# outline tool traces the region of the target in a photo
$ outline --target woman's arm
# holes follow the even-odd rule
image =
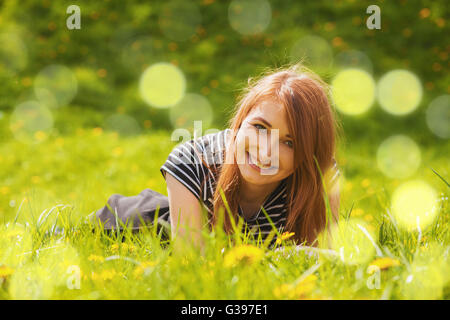
[[[174,239],[178,228],[178,236],[187,241],[190,241],[196,245],[203,247],[201,235],[202,225],[202,213],[201,206],[199,201],[190,190],[189,190],[180,182],[167,172],[166,175],[166,180],[169,202],[169,206],[171,222],[172,237]],[[178,220],[181,225],[178,226]]]

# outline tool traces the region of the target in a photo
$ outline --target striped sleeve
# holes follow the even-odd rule
[[[202,150],[201,145],[193,140],[187,141],[189,142],[182,143],[175,147],[169,155],[165,163],[161,166],[160,170],[164,178],[166,178],[166,172],[170,173],[173,177],[183,184],[186,188],[192,192],[197,199],[202,200],[202,185],[205,175],[205,168],[200,158]],[[197,147],[197,153],[194,149],[194,142]]]

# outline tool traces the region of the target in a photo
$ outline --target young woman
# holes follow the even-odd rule
[[[294,232],[294,238],[298,244],[314,245],[318,235],[327,225],[326,199],[330,205],[333,220],[337,222],[339,203],[338,168],[334,157],[338,125],[334,110],[329,103],[327,85],[315,74],[298,65],[269,73],[257,80],[249,81],[249,85],[242,95],[227,129],[182,143],[172,150],[160,170],[166,180],[168,197],[146,188],[137,196],[125,197],[116,193],[110,197],[106,206],[97,211],[96,215],[106,229],[120,228],[118,218],[125,223],[131,220],[134,229],[139,229],[141,222],[154,222],[156,208],[158,208],[158,225],[169,225],[173,236],[177,235],[201,245],[201,231],[204,225],[202,213],[206,210],[208,219],[206,224],[210,226],[216,225],[221,221],[226,232],[231,233],[239,218],[244,219],[243,230],[252,232],[256,240],[260,236],[264,241],[273,229],[271,223],[281,232]],[[262,212],[263,207],[271,221]],[[222,211],[224,220],[218,219]]]
[[[249,81],[249,85],[241,97],[229,125],[228,129],[185,142],[175,148],[160,169],[166,180],[170,210],[160,217],[171,223],[173,236],[178,229],[179,236],[187,235],[186,230],[191,230],[189,238],[196,243],[201,243],[202,216],[203,208],[207,211],[209,226],[218,223],[219,210],[228,206],[233,218],[237,222],[239,216],[244,219],[247,230],[253,230],[256,238],[259,232],[264,240],[273,228],[261,208],[265,209],[273,224],[282,232],[295,232],[294,238],[298,244],[314,245],[317,236],[326,226],[326,191],[334,220],[338,220],[339,190],[337,180],[339,172],[335,158],[335,147],[338,128],[334,110],[330,105],[327,86],[318,76],[298,65],[269,73],[258,80]],[[232,221],[226,213],[223,227],[228,232],[232,232]],[[224,203],[222,195],[228,203]]]

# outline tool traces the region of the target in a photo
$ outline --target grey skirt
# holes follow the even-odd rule
[[[164,239],[170,239],[170,221],[169,202],[168,197],[150,189],[145,189],[137,195],[133,196],[125,196],[118,194],[114,194],[110,196],[105,206],[95,212],[95,222],[99,223],[104,229],[108,230],[123,229],[124,227],[132,229],[135,233],[145,227],[154,226],[156,217],[158,232],[162,231]]]

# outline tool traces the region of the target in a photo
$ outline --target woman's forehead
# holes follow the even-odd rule
[[[246,118],[250,118],[260,116],[264,118],[274,127],[278,124],[286,125],[288,120],[285,109],[280,103],[269,101],[263,101],[254,107]]]
[[[289,129],[288,117],[284,106],[279,103],[271,101],[263,101],[253,108],[246,118],[246,122],[256,118],[260,120],[263,119],[270,124],[273,129],[278,129],[281,136],[290,134]]]

